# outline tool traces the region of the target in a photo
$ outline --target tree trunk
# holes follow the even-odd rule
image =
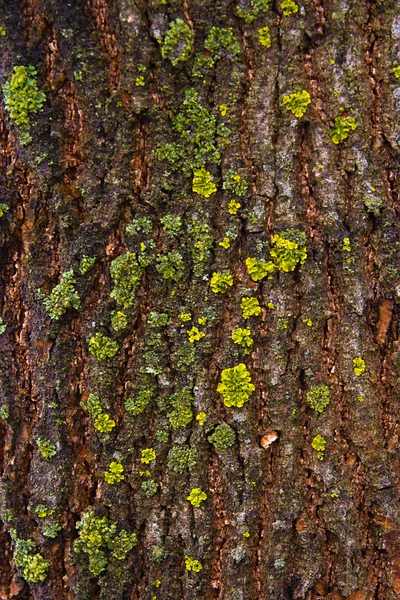
[[[2,58],[0,229],[1,268],[0,375],[0,599],[270,600],[303,599],[393,600],[400,597],[399,480],[399,279],[400,3],[394,0],[240,0],[239,4],[209,0],[137,0],[3,0],[0,4],[0,46]]]

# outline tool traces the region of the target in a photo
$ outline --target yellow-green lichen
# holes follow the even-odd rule
[[[313,438],[311,445],[313,449],[317,451],[317,459],[322,461],[323,460],[327,442],[326,441],[324,437],[319,434]]]
[[[233,446],[236,440],[236,436],[234,430],[226,423],[222,423],[216,427],[211,435],[207,438],[209,442],[213,444],[213,445],[218,452],[223,452],[227,450]]]
[[[222,394],[225,406],[230,407],[241,407],[249,400],[250,396],[255,389],[255,387],[251,382],[251,376],[246,367],[242,362],[234,367],[223,370],[221,374],[221,382],[218,384],[217,391]]]
[[[43,299],[43,301],[47,312],[52,320],[59,320],[64,313],[70,308],[78,309],[80,305],[80,298],[74,286],[75,282],[76,283],[73,270],[72,269],[62,274],[60,281],[53,289],[49,297]]]
[[[37,72],[34,66],[15,66],[10,80],[3,85],[3,91],[6,109],[14,123],[18,126],[29,126],[29,115],[39,112],[42,108],[46,100],[46,95],[38,89],[36,78]]]
[[[253,316],[259,316],[261,312],[261,308],[259,302],[257,298],[247,298],[242,298],[240,306],[242,310],[242,314],[244,319],[248,319]]]
[[[182,18],[178,18],[174,21],[171,21],[165,34],[161,49],[162,58],[168,58],[173,66],[176,66],[179,62],[183,62],[189,59],[193,49],[193,33],[189,25]]]
[[[249,354],[253,347],[254,341],[251,337],[251,330],[249,329],[238,328],[232,332],[231,337],[234,343],[239,345],[243,347],[245,351],[245,354]]]
[[[113,341],[108,337],[100,333],[96,333],[89,341],[89,352],[97,359],[102,361],[108,358],[113,358],[118,351],[118,346],[117,342]]]
[[[205,492],[204,492],[199,488],[193,488],[190,493],[187,499],[193,506],[197,507],[197,508],[201,506],[201,503],[207,499],[207,496]]]
[[[109,468],[104,474],[104,478],[107,483],[112,485],[121,481],[124,480],[124,468],[120,462],[114,461],[110,463]]]
[[[353,359],[353,370],[356,376],[360,376],[361,375],[365,372],[366,368],[366,364],[364,360],[360,357],[357,357]]]
[[[311,98],[309,93],[305,90],[301,90],[288,95],[283,96],[283,103],[287,110],[290,110],[297,118],[301,118],[305,113],[309,104],[311,103]]]
[[[192,571],[196,573],[200,572],[203,568],[201,563],[196,559],[187,555],[185,555],[185,566],[187,571]]]
[[[217,191],[217,187],[213,181],[211,180],[211,176],[210,172],[203,168],[194,171],[194,175],[192,185],[192,190],[206,198]]]
[[[227,271],[223,272],[214,272],[211,279],[210,284],[211,290],[215,293],[225,293],[233,284],[233,278],[230,272]]]
[[[322,384],[311,390],[306,394],[306,401],[308,405],[318,413],[322,413],[323,411],[328,405],[330,401],[330,391],[327,386]]]
[[[141,451],[141,459],[140,459],[142,463],[148,464],[156,460],[156,453],[153,448],[146,448]]]
[[[331,128],[330,132],[333,143],[338,144],[347,139],[350,132],[355,130],[358,125],[353,117],[346,117],[340,116],[335,118],[335,124],[333,128]]]
[[[269,26],[265,26],[265,27],[259,29],[258,32],[258,39],[261,45],[267,48],[270,48],[272,44],[271,39]]]

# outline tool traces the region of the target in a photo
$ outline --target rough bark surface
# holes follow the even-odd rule
[[[399,430],[399,320],[400,280],[399,211],[400,80],[393,70],[400,62],[400,2],[393,0],[296,0],[297,12],[288,15],[279,1],[237,4],[220,0],[3,0],[0,4],[1,83],[9,82],[15,65],[35,66],[38,88],[47,95],[42,109],[30,117],[28,144],[2,102],[0,109],[0,201],[9,207],[0,220],[0,307],[5,329],[0,336],[0,599],[265,600],[394,600],[400,597]],[[137,543],[121,561],[104,545],[107,566],[96,576],[89,571],[87,552],[74,552],[78,522],[90,509],[120,530],[137,533]],[[254,282],[246,271],[246,257],[269,261],[274,235],[293,229],[306,233],[307,259],[293,270]],[[217,389],[222,370],[245,362],[256,389],[242,408],[226,407]],[[43,581],[33,581],[15,561],[15,538],[34,541],[35,551],[51,564]],[[141,275],[123,302],[116,302],[112,265],[127,252],[134,253]],[[51,318],[45,302],[65,273],[73,270],[80,307],[63,308],[60,318]],[[185,387],[192,396],[192,421],[174,429],[171,399]],[[96,429],[85,404],[92,393],[115,424],[108,435]],[[167,455],[176,446],[197,452],[195,468],[176,474]],[[100,360],[89,351],[89,341],[99,332],[118,343],[116,356]],[[191,33],[162,58],[170,23],[181,18]],[[203,165],[218,189],[206,197],[192,190],[193,172]],[[284,96],[306,89],[312,101],[298,119],[283,103]],[[220,423],[230,424],[236,443],[222,451],[207,440]],[[330,133],[338,116],[354,118],[357,126],[342,143],[334,144]],[[330,402],[321,414],[308,405],[307,394],[323,384],[329,388]],[[232,342],[231,333],[238,327],[250,329],[255,343],[250,354]],[[234,283],[223,294],[209,288],[213,272],[230,271]],[[262,313],[244,321],[240,305],[243,296],[258,298]],[[110,485],[103,476],[113,461],[123,464],[124,480]],[[149,403],[135,416],[124,404],[149,389]],[[209,50],[212,27],[231,31],[230,41]],[[197,508],[186,499],[193,487],[203,490],[208,498]],[[181,218],[182,226],[175,237],[162,220],[167,215]],[[126,315],[127,326],[118,332],[111,323],[117,309]],[[43,457],[38,440],[48,440],[56,449],[54,457]],[[258,29],[269,26],[271,47],[261,45]],[[141,463],[141,450],[152,447],[157,460]],[[206,336],[190,343],[187,331],[196,326]],[[185,556],[201,561],[201,571],[186,569]],[[84,254],[97,260],[84,274],[80,268]],[[197,104],[191,114],[184,108],[188,89]],[[320,455],[311,444],[319,434],[327,446]],[[156,326],[153,313],[169,314],[167,324]],[[353,359],[365,360],[365,372],[355,374]],[[146,481],[158,485],[155,495],[146,494]],[[231,178],[248,183],[239,194]],[[186,137],[178,131],[179,114],[183,115]],[[232,200],[241,206],[234,215],[227,208]],[[257,6],[261,9],[253,20],[244,17]],[[39,504],[48,508],[45,518],[38,515]],[[61,529],[49,538],[49,524]],[[203,426],[196,417],[201,412],[207,416]],[[228,249],[218,244],[228,236]]]

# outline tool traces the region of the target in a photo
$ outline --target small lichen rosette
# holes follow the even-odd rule
[[[244,403],[248,401],[255,387],[251,382],[251,376],[245,365],[241,363],[232,368],[224,369],[221,374],[221,382],[218,384],[217,391],[222,394],[225,406],[230,407],[243,407]]]

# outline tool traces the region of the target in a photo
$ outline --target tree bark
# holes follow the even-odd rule
[[[23,128],[11,118],[4,86],[0,117],[0,202],[8,206],[0,220],[0,295],[4,331],[0,336],[0,599],[269,600],[394,600],[400,597],[399,478],[399,214],[400,74],[400,3],[395,0],[308,0],[235,3],[209,0],[74,0],[3,0],[0,5],[1,82],[10,83],[14,66],[35,66],[37,85],[47,99]],[[242,407],[228,406],[219,390],[223,371],[245,363],[255,389]],[[307,258],[286,270],[274,255],[279,238],[291,242],[305,233]],[[100,542],[82,538],[84,515],[105,520],[107,531]],[[246,267],[247,257],[272,265],[272,273],[254,281]],[[116,557],[115,540],[122,530],[137,536],[136,545]],[[308,91],[311,102],[295,117],[288,96]],[[237,328],[249,329],[254,343],[249,352],[231,339]],[[256,297],[262,311],[244,320],[240,302]],[[49,563],[42,575],[25,567],[36,553]],[[90,567],[91,547],[106,560],[97,575]],[[232,282],[216,292],[212,274],[232,275]],[[207,495],[197,508],[187,498],[194,488]],[[356,126],[335,140],[339,118]],[[183,464],[173,458],[175,449],[185,449],[193,464]],[[17,559],[20,541],[33,540],[26,559]],[[123,465],[123,479],[112,482],[112,462]],[[232,440],[214,442],[223,422]],[[262,45],[259,30],[268,26],[271,44]],[[201,193],[194,180],[201,173],[209,181]],[[322,407],[311,402],[322,394],[330,401]],[[63,276],[71,274],[70,298]],[[105,414],[114,426],[99,425]],[[133,262],[118,271],[128,256]]]

